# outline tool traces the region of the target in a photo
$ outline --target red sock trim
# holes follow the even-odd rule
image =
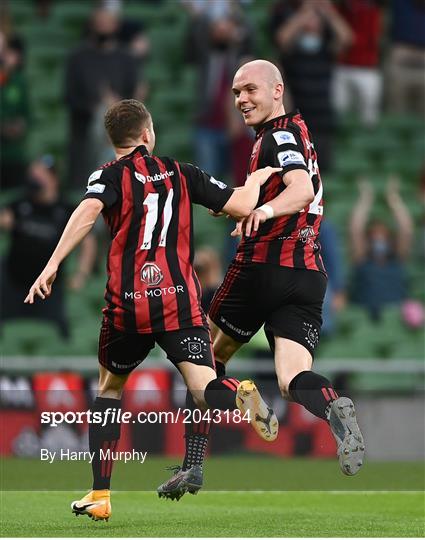
[[[321,390],[327,402],[328,400],[328,403],[331,399],[331,398],[328,393],[327,389],[324,386]]]
[[[223,381],[222,379],[222,384],[223,384],[233,391],[236,391],[237,389],[237,385],[235,383],[228,379],[224,379]]]
[[[333,388],[328,388],[329,393],[334,400],[338,398],[338,396],[334,390]]]

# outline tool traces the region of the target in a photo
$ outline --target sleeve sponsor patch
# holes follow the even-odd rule
[[[304,156],[300,152],[292,150],[288,150],[278,153],[278,160],[281,166],[281,167],[285,167],[289,165],[298,164],[306,166]]]
[[[287,131],[279,131],[272,134],[276,142],[279,146],[283,144],[292,144],[296,145],[297,144],[296,140],[294,136],[291,132]]]
[[[105,185],[103,184],[91,184],[93,185],[88,185],[87,189],[86,194],[91,193],[103,193],[105,189]]]
[[[88,179],[87,188],[90,184],[90,183],[94,181],[99,179],[103,172],[102,168],[101,170],[97,170],[92,173]]]
[[[216,185],[221,189],[225,189],[227,186],[226,184],[220,181],[215,179],[215,178],[211,176],[209,180],[212,183]]]

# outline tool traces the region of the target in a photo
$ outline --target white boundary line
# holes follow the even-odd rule
[[[351,490],[278,490],[202,490],[202,493],[207,494],[236,494],[240,495],[261,494],[287,494],[300,493],[319,494],[342,495],[360,495],[369,494],[373,495],[380,494],[401,494],[416,495],[421,494],[425,495],[425,491],[421,490]],[[81,493],[89,490],[83,488],[80,490],[2,490],[0,493],[2,495],[9,493]],[[120,494],[139,493],[147,493],[156,494],[156,492],[151,490],[112,490],[111,493],[116,495]]]

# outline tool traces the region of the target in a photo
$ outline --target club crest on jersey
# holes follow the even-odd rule
[[[183,351],[187,353],[189,360],[200,359],[204,358],[203,353],[207,351],[207,344],[204,340],[196,336],[192,338],[186,338],[179,343],[183,346]]]
[[[162,272],[160,268],[154,263],[149,262],[144,264],[141,270],[140,274],[140,278],[142,282],[151,287],[156,286],[161,283],[164,277]]]
[[[308,226],[299,230],[298,237],[301,241],[305,243],[311,238],[315,237],[315,234],[314,229],[312,226]]]

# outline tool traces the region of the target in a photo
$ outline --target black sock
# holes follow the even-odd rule
[[[191,423],[185,423],[185,454],[182,469],[186,470],[195,465],[203,466],[208,443],[211,424],[207,419],[197,423],[193,421],[193,417],[191,417]],[[187,391],[185,408],[193,411],[196,407],[191,393]],[[217,376],[225,376],[225,364],[221,362],[216,361],[216,370]]]
[[[211,425],[209,421],[203,419],[199,422],[195,422],[192,415],[190,423],[185,423],[185,455],[182,467],[184,471],[195,465],[203,466],[209,438],[209,433]],[[190,392],[187,390],[186,399],[186,409],[195,410],[197,407]]]
[[[205,390],[205,401],[210,409],[231,410],[236,409],[236,391],[239,384],[239,380],[225,376],[221,376],[209,382]]]
[[[101,456],[100,449],[105,453],[108,451],[114,452],[119,442],[121,423],[111,421],[111,414],[107,415],[105,425],[103,425],[105,417],[105,412],[108,408],[115,409],[115,418],[121,406],[121,399],[117,399],[97,397],[91,409],[92,412],[100,412],[102,415],[102,423],[97,423],[91,422],[89,425],[89,446],[90,452],[94,453],[92,464],[93,478],[93,489],[98,490],[105,489],[109,489],[113,463],[113,459],[107,459],[107,456]]]
[[[328,412],[330,403],[338,397],[330,381],[326,378],[318,374],[311,371],[303,371],[296,375],[291,381],[289,385],[289,393],[294,401],[304,406],[309,411],[316,416],[323,419],[328,420]]]

